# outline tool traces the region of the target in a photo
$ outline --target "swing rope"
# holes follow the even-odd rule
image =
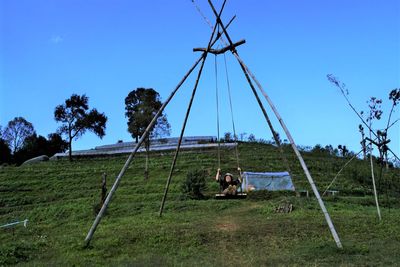
[[[217,55],[215,55],[215,61],[214,59],[215,67],[215,79],[216,97],[216,113],[217,119],[216,117],[217,125],[217,137],[218,147],[217,151],[218,163],[218,169],[222,168],[221,167],[221,162],[220,143],[220,131],[219,112],[219,101],[218,84],[218,80],[217,61]]]
[[[224,63],[226,79],[228,95],[229,99],[230,111],[234,142],[235,144],[235,156],[237,167],[239,174],[239,179],[242,183],[242,175],[240,167],[239,153],[238,148],[238,140],[236,132],[236,128],[234,118],[232,99],[230,85],[227,63],[225,53],[224,55]],[[218,150],[217,154],[218,158],[218,168],[221,169],[221,161],[220,128],[219,102],[219,98],[218,77],[218,66],[217,55],[215,55],[214,66],[215,71],[216,103],[217,130]]]
[[[236,129],[234,119],[233,109],[231,93],[229,77],[228,72],[226,57],[225,52],[224,55],[224,61],[227,84],[227,87],[229,99],[230,109],[231,115],[231,119],[234,137],[235,145],[235,154],[237,163],[237,167],[238,169],[240,168],[239,157],[238,147]],[[240,175],[241,177],[241,172]]]

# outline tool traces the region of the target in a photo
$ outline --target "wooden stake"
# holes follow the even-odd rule
[[[106,182],[107,174],[105,173],[103,173],[102,178],[102,183],[101,200],[101,205],[103,205],[106,198],[107,192]]]

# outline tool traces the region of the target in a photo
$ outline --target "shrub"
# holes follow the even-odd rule
[[[199,169],[201,170],[192,170],[188,171],[186,178],[183,183],[182,186],[182,192],[184,196],[185,197],[193,199],[203,199],[204,197],[203,193],[201,192],[203,191],[207,188],[206,181],[207,173],[205,170]]]

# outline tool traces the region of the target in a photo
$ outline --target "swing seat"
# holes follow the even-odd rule
[[[227,194],[227,195],[220,193],[216,194],[215,197],[217,199],[221,199],[219,200],[226,199],[244,199],[248,196],[247,195],[246,193],[238,192],[237,194],[233,195]]]

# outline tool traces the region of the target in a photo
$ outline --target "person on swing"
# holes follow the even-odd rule
[[[221,190],[223,195],[235,195],[237,194],[237,190],[241,183],[239,179],[234,179],[233,175],[231,173],[227,173],[222,177],[220,168],[218,168],[217,173],[215,178],[218,183],[219,181],[222,190]],[[242,169],[238,168],[239,173],[242,171],[240,170]]]

